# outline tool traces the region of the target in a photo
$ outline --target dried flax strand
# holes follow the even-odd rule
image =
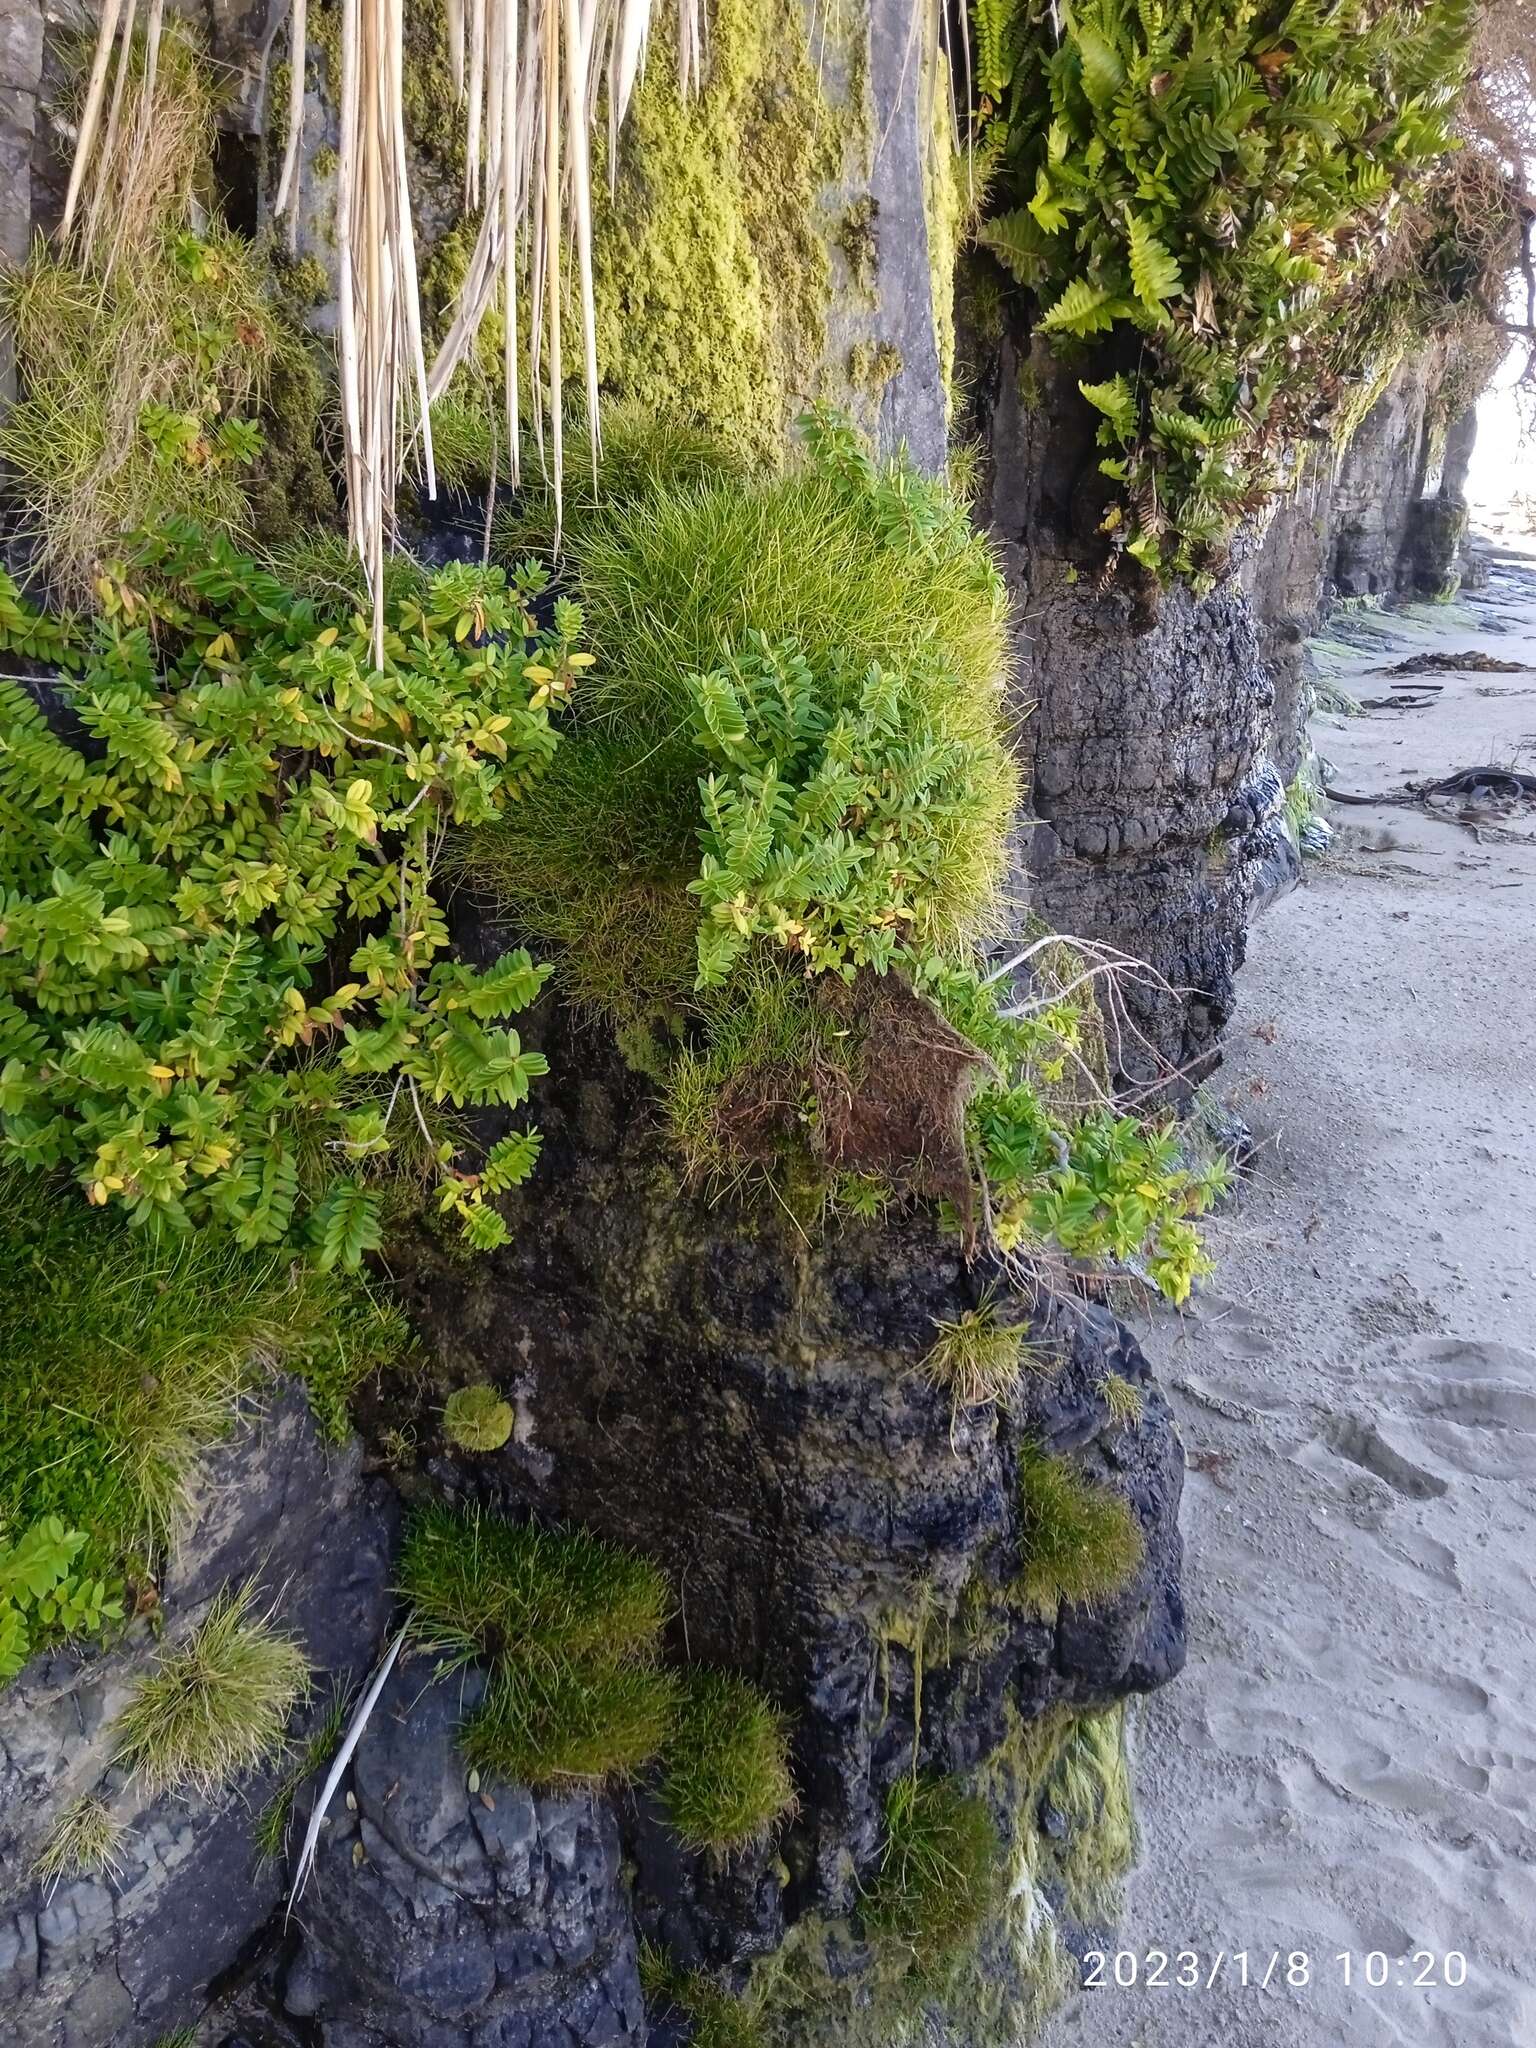
[[[393,540],[395,493],[408,426],[421,433],[428,494],[436,494],[403,119],[403,0],[343,0],[341,138],[338,153],[337,231],[340,259],[339,293],[340,375],[350,540],[363,565],[373,603],[373,659],[383,662],[383,560]]]
[[[71,229],[92,154],[121,11],[120,0],[104,0],[77,138],[61,223],[61,236],[67,236]]]
[[[273,208],[275,217],[288,219],[288,246],[291,253],[297,250],[298,216],[298,163],[303,131],[307,53],[307,0],[292,0],[289,54],[289,94],[285,151]]]

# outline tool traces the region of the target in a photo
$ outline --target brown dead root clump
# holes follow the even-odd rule
[[[848,1026],[840,1038],[846,1057],[818,1049],[805,1061],[746,1070],[726,1085],[716,1109],[717,1130],[724,1150],[747,1165],[770,1167],[781,1158],[786,1140],[808,1139],[817,1163],[829,1172],[867,1175],[903,1192],[946,1198],[955,1205],[970,1236],[975,1182],[966,1143],[965,1112],[971,1090],[980,1077],[993,1071],[987,1056],[892,972],[880,977],[865,971],[850,985],[829,977],[817,986],[817,997]]]

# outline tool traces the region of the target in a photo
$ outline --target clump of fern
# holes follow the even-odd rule
[[[1194,0],[1129,10],[1117,0],[1082,0],[1066,13],[1047,0],[977,0],[977,108],[993,209],[978,238],[1040,303],[1037,330],[1083,371],[1081,390],[1099,414],[1108,507],[1101,526],[1111,561],[1125,557],[1157,576],[1190,575],[1201,586],[1218,573],[1235,523],[1290,480],[1292,463],[1311,435],[1348,411],[1354,391],[1382,375],[1376,341],[1401,350],[1405,340],[1358,325],[1351,354],[1337,340],[1369,293],[1373,259],[1414,183],[1453,147],[1452,123],[1478,13],[1473,0],[1375,0],[1323,10],[1304,0],[1269,11]]]
[[[288,1719],[309,1690],[309,1665],[301,1646],[274,1626],[271,1612],[257,1610],[255,1587],[248,1585],[236,1593],[223,1593],[186,1641],[162,1653],[152,1671],[138,1682],[114,1726],[117,1760],[136,1775],[151,1798],[175,1789],[206,1797],[282,1751]]]
[[[1021,1450],[1018,1463],[1019,1540],[1023,1561],[1016,1587],[1017,1596],[1031,1607],[1050,1611],[1062,1603],[1090,1607],[1119,1593],[1140,1570],[1146,1552],[1141,1528],[1127,1501],[1109,1489],[1094,1485],[1068,1460],[1029,1444]]]

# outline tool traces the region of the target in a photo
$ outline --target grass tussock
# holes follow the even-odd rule
[[[743,1681],[695,1668],[681,1675],[661,1663],[661,1637],[674,1603],[665,1577],[650,1561],[580,1530],[552,1530],[504,1521],[477,1510],[438,1506],[419,1511],[408,1527],[400,1561],[400,1590],[410,1607],[414,1639],[453,1665],[479,1658],[489,1667],[485,1692],[460,1729],[460,1745],[470,1765],[489,1776],[534,1787],[630,1777],[660,1757],[667,1761],[663,1797],[682,1840],[696,1847],[730,1847],[763,1834],[792,1801],[784,1723],[774,1709]]]
[[[93,1793],[76,1798],[62,1813],[46,1839],[34,1865],[35,1875],[49,1888],[83,1875],[115,1877],[119,1871],[117,1855],[125,1831],[124,1825],[103,1799]]]
[[[412,1607],[414,1635],[428,1647],[452,1655],[495,1656],[507,1650],[548,1658],[631,1657],[653,1650],[674,1603],[664,1575],[647,1560],[578,1529],[552,1530],[509,1522],[477,1510],[432,1506],[420,1511],[409,1525],[400,1560],[400,1591]]]
[[[331,1760],[343,1736],[351,1695],[341,1683],[336,1681],[324,1715],[258,1817],[253,1837],[259,1856],[274,1861],[284,1856],[296,1796],[306,1781]]]
[[[1132,1429],[1139,1426],[1144,1416],[1145,1399],[1141,1388],[1120,1374],[1109,1373],[1099,1383],[1099,1391],[1112,1418],[1121,1428]]]
[[[659,1753],[671,1725],[676,1681],[659,1666],[659,1637],[673,1602],[665,1578],[650,1562],[582,1532],[512,1524],[477,1512],[435,1507],[414,1518],[402,1552],[400,1581],[417,1639],[454,1659],[482,1657],[492,1665],[485,1696],[461,1730],[461,1746],[472,1765],[499,1778],[538,1786],[632,1774]]]
[[[879,1941],[888,1942],[909,1953],[919,1972],[935,1972],[969,1952],[1000,1899],[1000,1842],[984,1801],[966,1793],[955,1781],[939,1776],[908,1776],[896,1781],[886,1801],[886,1843],[879,1870],[864,1893],[860,1911],[867,1930]]]
[[[952,1320],[936,1322],[936,1341],[922,1361],[921,1371],[932,1384],[949,1392],[957,1406],[966,1407],[1004,1400],[1016,1389],[1033,1357],[1023,1326],[1002,1322],[993,1304],[985,1302]]]
[[[0,1522],[17,1529],[53,1513],[91,1539],[80,1569],[113,1566],[128,1552],[150,1552],[170,1537],[202,1455],[227,1427],[234,1399],[272,1366],[285,1364],[307,1376],[321,1416],[335,1432],[343,1427],[346,1395],[362,1376],[400,1353],[407,1342],[404,1321],[362,1285],[277,1256],[243,1254],[218,1232],[157,1236],[87,1207],[74,1190],[36,1175],[0,1174]]]
[[[1031,1606],[1049,1610],[1063,1602],[1089,1607],[1120,1592],[1142,1567],[1145,1541],[1132,1510],[1121,1496],[1089,1482],[1070,1462],[1030,1446],[1019,1454],[1018,1496],[1023,1567],[1016,1585],[1018,1596]]]
[[[688,1848],[722,1852],[765,1839],[778,1821],[795,1808],[795,1794],[788,1761],[788,1730],[784,1719],[754,1687],[729,1674],[697,1668],[688,1673],[681,1690],[668,1747],[662,1797],[674,1829]]]
[[[0,453],[35,520],[40,559],[53,586],[66,602],[91,603],[96,565],[128,533],[186,516],[238,533],[248,521],[247,488],[261,449],[261,402],[275,381],[295,390],[307,387],[305,345],[278,314],[263,259],[241,238],[211,219],[194,232],[214,139],[216,107],[210,72],[187,30],[167,21],[152,84],[139,47],[130,55],[112,147],[98,159],[96,192],[67,243],[57,249],[39,241],[27,260],[0,280],[0,310],[13,333],[24,393],[0,425]]]
[[[1067,1825],[1054,1851],[1074,1916],[1088,1924],[1113,1924],[1119,1917],[1124,1879],[1135,1858],[1138,1836],[1131,1769],[1126,1744],[1126,1710],[1124,1702],[1104,1712],[1075,1716],[1054,1765],[1044,1781],[1042,1796]]]
[[[309,1664],[300,1646],[273,1626],[270,1612],[257,1612],[255,1589],[250,1586],[221,1596],[188,1640],[163,1654],[155,1668],[140,1681],[116,1724],[117,1760],[140,1780],[151,1798],[170,1791],[193,1792],[205,1798],[281,1751],[288,1719],[309,1688]]]
[[[642,1989],[649,2006],[662,2018],[677,2017],[688,2023],[690,2048],[766,2048],[766,2036],[753,2003],[730,1992],[702,1970],[683,1971],[655,1943],[641,1942],[639,1964]]]
[[[460,1739],[465,1759],[474,1767],[500,1780],[542,1787],[573,1781],[591,1782],[630,1777],[660,1754],[671,1728],[677,1687],[674,1674],[648,1661],[507,1656],[491,1677],[483,1700],[465,1722]]]

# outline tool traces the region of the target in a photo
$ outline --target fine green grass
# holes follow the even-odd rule
[[[35,1175],[6,1171],[0,1182],[0,1523],[18,1529],[52,1513],[91,1539],[79,1569],[115,1567],[127,1553],[150,1551],[170,1537],[201,1455],[226,1427],[234,1398],[272,1364],[287,1363],[309,1377],[318,1408],[333,1433],[343,1426],[346,1395],[359,1377],[401,1352],[404,1322],[360,1285],[275,1256],[243,1254],[218,1232],[158,1238],[87,1207],[76,1190]]]
[[[657,1757],[669,1735],[677,1693],[675,1675],[649,1661],[509,1654],[491,1676],[484,1699],[463,1724],[459,1740],[465,1758],[474,1768],[503,1781],[545,1787],[572,1781],[593,1782],[628,1777]]]
[[[1089,1607],[1121,1590],[1140,1569],[1145,1551],[1141,1529],[1123,1497],[1089,1482],[1070,1462],[1029,1445],[1020,1453],[1018,1491],[1023,1567],[1015,1589],[1030,1606],[1049,1610],[1063,1601]]]
[[[902,1777],[892,1788],[886,1804],[886,1842],[879,1870],[864,1892],[860,1914],[870,1934],[907,1952],[922,1973],[938,1971],[969,1952],[1000,1898],[1001,1846],[985,1802],[967,1793],[954,1781],[940,1776]]]
[[[639,1959],[641,1985],[648,2004],[662,2016],[678,2015],[688,2023],[690,2048],[765,2048],[766,2038],[756,2010],[749,2001],[734,1995],[701,1970],[683,1971],[654,1943],[641,1941]]]
[[[786,1721],[753,1686],[733,1675],[696,1667],[685,1676],[667,1749],[662,1798],[679,1839],[695,1850],[725,1851],[767,1838],[776,1822],[795,1807],[795,1793],[789,1767]]]
[[[1111,1924],[1118,1918],[1124,1879],[1135,1857],[1137,1840],[1132,1781],[1125,1740],[1126,1708],[1123,1703],[1104,1712],[1075,1716],[1056,1762],[1045,1780],[1042,1797],[1066,1822],[1066,1833],[1055,1849],[1074,1916],[1088,1923]]]
[[[1136,1428],[1141,1422],[1144,1414],[1145,1402],[1141,1388],[1120,1374],[1109,1373],[1099,1383],[1099,1391],[1112,1418],[1123,1428]]]
[[[163,1653],[153,1670],[139,1681],[115,1725],[116,1760],[135,1774],[151,1798],[174,1789],[209,1797],[240,1774],[280,1752],[289,1718],[309,1687],[309,1664],[298,1644],[272,1626],[270,1613],[256,1612],[254,1589],[249,1585],[237,1593],[224,1593],[185,1642]]]
[[[457,1660],[479,1655],[492,1664],[485,1696],[460,1729],[461,1748],[470,1764],[500,1779],[537,1785],[629,1775],[658,1755],[671,1725],[677,1683],[657,1663],[660,1635],[672,1603],[666,1579],[650,1562],[578,1530],[552,1530],[514,1524],[472,1511],[433,1506],[412,1519],[401,1554],[400,1583],[417,1639]]]
[[[76,1799],[58,1818],[36,1859],[34,1869],[36,1876],[48,1886],[83,1875],[117,1875],[117,1853],[125,1826],[101,1797],[88,1793]]]
[[[295,1799],[306,1780],[330,1760],[343,1735],[350,1698],[345,1688],[337,1683],[321,1720],[257,1819],[254,1838],[259,1855],[276,1861],[284,1852]]]
[[[611,1664],[653,1652],[673,1602],[665,1576],[649,1561],[579,1530],[552,1530],[505,1521],[477,1510],[431,1506],[412,1517],[398,1566],[400,1591],[411,1606],[416,1638],[438,1651],[494,1657],[507,1651],[548,1658],[601,1659]]]
[[[1004,735],[1006,600],[994,556],[941,486],[871,464],[844,430],[822,425],[803,461],[786,476],[722,475],[705,445],[686,440],[670,451],[659,432],[638,447],[610,437],[602,489],[570,513],[562,567],[597,663],[582,681],[560,751],[537,787],[495,826],[476,834],[468,858],[472,875],[532,939],[558,949],[567,992],[622,1026],[693,1004],[697,907],[686,888],[699,869],[700,779],[710,762],[697,737],[690,675],[716,669],[758,634],[801,649],[832,714],[854,704],[872,662],[902,678],[911,716],[935,742],[965,742],[978,750],[963,802],[944,824],[943,888],[935,894],[926,943],[964,945],[994,920],[1016,778]],[[511,556],[539,537],[526,528],[503,539]]]

